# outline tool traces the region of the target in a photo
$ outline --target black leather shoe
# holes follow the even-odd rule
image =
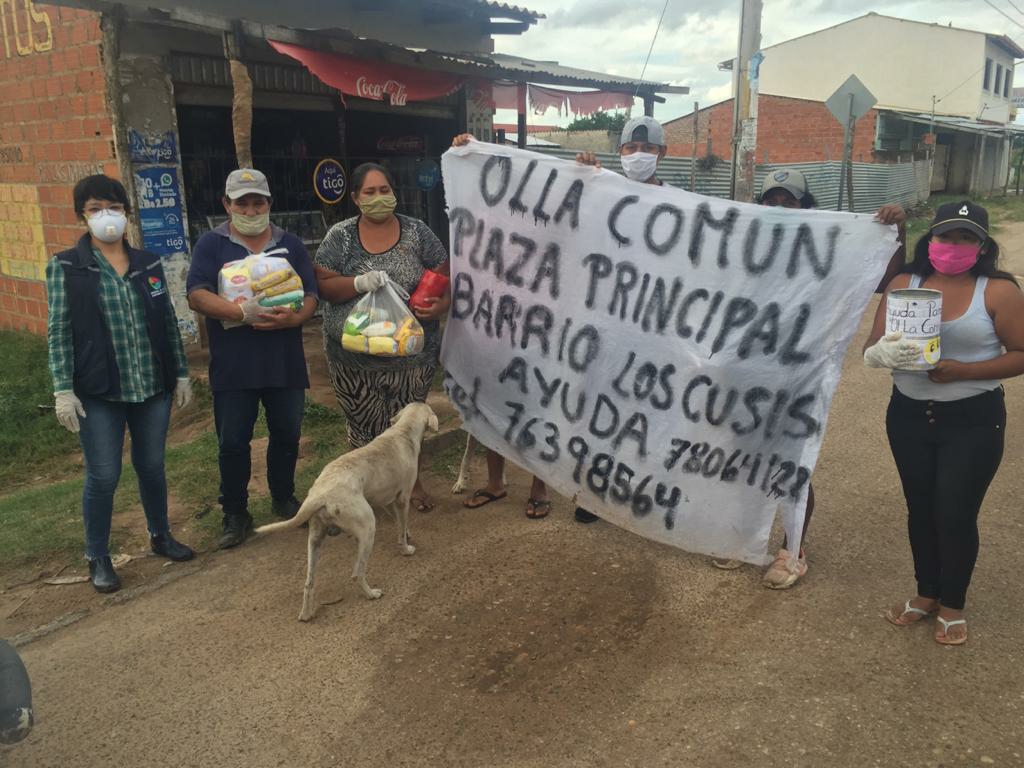
[[[574,513],[574,517],[577,523],[588,524],[598,521],[600,518],[596,515],[581,507],[577,507]]]
[[[253,522],[251,516],[247,513],[240,515],[224,515],[223,532],[218,544],[219,549],[233,548],[244,542],[253,532]]]
[[[151,550],[156,554],[178,562],[187,561],[192,559],[194,555],[193,550],[187,546],[175,540],[169,531],[166,533],[151,537]]]
[[[108,555],[100,558],[88,560],[90,579],[96,591],[103,593],[110,593],[118,591],[121,587],[121,582],[113,567],[111,559]]]
[[[301,503],[293,496],[283,500],[272,499],[272,513],[276,516],[285,520],[293,518],[301,506]]]

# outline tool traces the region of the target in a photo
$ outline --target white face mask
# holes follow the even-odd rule
[[[644,152],[637,152],[630,154],[621,156],[620,159],[623,169],[627,178],[638,181],[645,182],[655,175],[656,170],[659,158],[658,155]]]
[[[125,214],[107,209],[103,209],[90,216],[87,220],[88,227],[95,238],[103,242],[112,243],[122,239],[126,228],[127,220]]]

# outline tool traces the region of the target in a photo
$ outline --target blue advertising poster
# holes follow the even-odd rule
[[[321,161],[316,167],[313,174],[314,190],[318,198],[323,202],[330,205],[340,202],[344,197],[347,184],[344,168],[337,160],[328,158]]]
[[[163,134],[146,135],[131,127],[128,132],[129,139],[130,159],[133,164],[178,163],[178,149],[175,135],[172,131],[168,131]]]
[[[429,192],[438,184],[441,174],[440,168],[436,161],[428,159],[424,161],[417,167],[416,176],[416,181],[417,185],[421,190]]]
[[[182,211],[182,202],[177,168],[173,166],[159,166],[150,168],[136,169],[134,173],[139,203],[139,213],[142,231],[144,249],[162,257],[181,252],[187,252],[187,248]]]

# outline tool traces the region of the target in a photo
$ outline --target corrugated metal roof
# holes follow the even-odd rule
[[[1024,132],[1024,126],[1011,123],[1003,124],[982,122],[960,117],[940,115],[935,115],[934,118],[928,113],[907,112],[899,110],[886,110],[885,112],[897,118],[920,124],[931,124],[933,118],[937,127],[943,127],[958,130],[989,135],[1011,132],[1015,133]]]
[[[499,2],[495,0],[476,0],[479,5],[487,7],[492,10],[510,14],[514,17],[525,17],[531,19],[542,19],[546,18],[545,14],[530,10],[526,8]]]
[[[516,79],[521,76],[532,82],[544,82],[533,79],[539,77],[557,78],[582,87],[596,87],[616,90],[631,91],[639,88],[644,91],[666,93],[689,93],[689,88],[659,82],[622,77],[605,73],[565,66],[553,61],[538,61],[512,55],[496,53],[484,54],[451,54],[440,52],[431,52],[450,60],[465,63],[472,63],[482,67],[494,67],[509,73],[509,79]]]

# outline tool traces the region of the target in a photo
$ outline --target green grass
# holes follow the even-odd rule
[[[78,448],[77,438],[58,425],[53,409],[52,382],[48,372],[46,340],[40,337],[19,332],[1,331],[0,336],[0,459],[0,489],[27,483],[45,473],[59,472],[67,468],[67,457]]]
[[[14,566],[56,555],[65,555],[82,550],[81,497],[84,479],[78,460],[78,438],[60,427],[51,408],[39,409],[39,405],[52,405],[52,388],[47,368],[45,339],[27,334],[0,331],[0,474],[0,566]],[[170,495],[194,514],[192,542],[203,546],[219,532],[221,517],[217,501],[219,482],[216,435],[209,425],[213,397],[203,382],[194,382],[195,402],[183,413],[173,412],[172,429],[179,432],[200,423],[198,435],[189,441],[167,447],[166,468]],[[324,465],[347,448],[345,421],[339,412],[307,400],[302,434],[308,439],[306,458],[296,475],[297,495],[302,498]],[[126,512],[141,517],[135,472],[126,456],[115,500],[115,514]],[[270,518],[270,504],[266,488],[253,488],[250,508],[259,523]],[[254,434],[258,438],[267,435],[265,420],[261,415]],[[115,551],[119,543],[116,518],[111,544]]]

